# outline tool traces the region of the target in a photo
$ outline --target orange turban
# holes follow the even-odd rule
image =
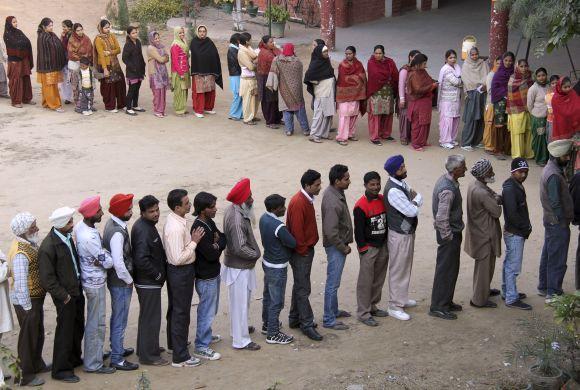
[[[126,214],[132,207],[134,195],[132,194],[116,194],[110,199],[109,208],[109,212],[113,215],[119,218]]]

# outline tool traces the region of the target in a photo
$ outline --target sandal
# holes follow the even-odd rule
[[[351,141],[359,141],[359,138],[355,136],[351,136],[353,137],[348,137],[348,140]]]
[[[316,143],[322,143],[322,140],[318,138],[311,137],[310,136],[309,141]]]
[[[342,146],[347,146],[348,144],[348,142],[346,141],[336,140],[337,143]]]
[[[250,126],[256,125],[256,123],[251,121],[249,122],[242,122],[246,125],[252,125]]]

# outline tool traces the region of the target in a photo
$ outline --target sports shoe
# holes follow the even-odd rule
[[[113,113],[118,113],[118,109],[114,109],[110,110],[105,110],[106,112]]]
[[[401,308],[397,309],[393,309],[389,308],[388,311],[389,316],[399,320],[406,321],[411,319],[411,316],[408,314],[402,309]]]
[[[22,386],[27,386],[32,387],[41,386],[45,384],[45,380],[43,378],[39,377],[34,377],[33,379],[25,384],[23,382]],[[5,377],[5,379],[9,379],[7,378]]]
[[[188,367],[195,367],[200,365],[201,364],[201,360],[195,357],[191,357],[189,360],[179,363],[172,362],[171,366],[177,368]]]
[[[84,111],[83,110],[82,115],[87,116],[89,116],[93,114],[93,112],[91,111]]]
[[[276,335],[272,336],[267,336],[266,341],[269,344],[278,344],[285,345],[290,343],[294,340],[293,336],[284,334],[283,332],[278,332]]]
[[[204,110],[204,113],[211,115],[215,115],[216,113],[216,111],[212,110]]]
[[[268,331],[267,326],[268,325],[264,323],[262,326],[261,331],[261,332],[263,335],[267,335]],[[279,321],[279,329],[283,328],[282,327],[282,323],[283,322]]]
[[[212,345],[210,344],[215,344],[221,341],[222,339],[220,335],[212,335],[212,336],[211,340],[209,344]]]
[[[538,290],[538,293],[537,294],[542,297],[546,297],[547,292],[545,291],[547,290]]]
[[[523,302],[522,301],[518,299],[512,303],[506,303],[506,306],[512,308],[514,308],[522,310],[532,310],[532,306]]]
[[[406,303],[404,304],[404,308],[409,308],[416,307],[417,305],[417,301],[412,299],[408,299]]]
[[[217,352],[210,348],[209,348],[202,350],[196,349],[194,350],[194,354],[196,357],[212,361],[218,360],[221,358],[221,354]]]
[[[472,152],[475,150],[470,146],[462,146],[461,149],[465,151]]]
[[[137,112],[145,112],[146,110],[138,106],[137,107],[133,107],[133,110]]]
[[[458,146],[459,145],[458,141],[454,141],[451,143],[455,146]]]
[[[453,149],[454,147],[455,146],[449,143],[443,143],[439,145],[441,146],[440,147],[447,149]]]
[[[136,116],[138,114],[132,109],[127,109],[126,108],[125,113],[132,116]]]
[[[198,118],[204,118],[204,115],[199,113],[195,113],[195,116]]]

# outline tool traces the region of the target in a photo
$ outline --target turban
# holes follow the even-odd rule
[[[70,220],[75,212],[75,209],[68,207],[61,207],[61,208],[54,210],[52,214],[49,218],[49,220],[55,228],[60,229],[67,225]]]
[[[36,220],[36,219],[31,213],[27,212],[21,212],[14,217],[11,222],[11,229],[15,236],[20,236],[25,234]]]
[[[387,160],[384,165],[384,169],[388,172],[390,176],[395,176],[396,171],[403,165],[404,161],[404,159],[402,155],[394,155],[396,156],[392,156],[388,159]]]
[[[232,188],[228,194],[226,199],[231,202],[237,205],[240,205],[246,201],[249,197],[251,192],[250,185],[250,180],[247,178],[243,178]]]
[[[84,216],[82,217],[89,218],[95,216],[99,210],[100,204],[100,196],[96,195],[85,199],[82,201],[77,211]]]
[[[477,161],[474,164],[471,169],[471,173],[474,177],[479,179],[480,178],[484,177],[491,169],[492,168],[491,163],[489,160],[482,158]]]
[[[551,156],[556,157],[556,158],[561,157],[569,153],[573,143],[572,140],[557,140],[548,144],[548,150]]]
[[[513,158],[511,165],[511,171],[512,173],[518,170],[525,169],[529,169],[529,166],[526,160],[526,159],[519,157],[514,159]]]
[[[109,206],[109,212],[113,215],[120,218],[128,212],[132,207],[134,194],[116,194],[110,199]]]
[[[282,54],[285,56],[293,56],[294,54],[294,45],[291,43],[287,43],[283,45],[283,50]]]

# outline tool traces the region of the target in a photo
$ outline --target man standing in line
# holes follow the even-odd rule
[[[255,222],[252,193],[249,178],[244,178],[233,187],[226,198],[232,204],[226,208],[223,221],[223,226],[227,241],[221,277],[228,288],[231,331],[233,340],[232,344],[233,348],[254,351],[260,350],[261,346],[251,340],[250,333],[254,332],[255,328],[248,326],[248,318],[252,292],[256,290],[255,262],[261,257],[261,252],[253,233],[252,226]]]
[[[417,301],[408,298],[408,292],[414,253],[415,232],[418,224],[418,214],[423,202],[422,196],[413,190],[404,179],[407,177],[407,170],[402,155],[396,155],[387,160],[384,167],[389,174],[389,180],[386,184],[384,194],[387,206],[389,264],[389,289],[390,299],[388,311],[389,316],[401,320],[410,320],[410,315],[403,309],[417,306]]]
[[[165,250],[168,264],[167,269],[167,277],[171,292],[172,306],[168,328],[170,328],[173,353],[172,358],[172,366],[176,368],[185,367],[194,367],[200,365],[200,359],[191,356],[188,350],[188,340],[191,304],[193,294],[195,271],[194,273],[195,248],[205,233],[201,227],[189,233],[185,216],[191,211],[191,204],[186,189],[174,189],[168,193],[167,203],[171,211],[163,228],[163,243]]]
[[[11,222],[11,229],[15,237],[8,253],[8,261],[13,280],[10,297],[16,313],[20,328],[18,340],[18,356],[22,373],[21,386],[39,386],[45,384],[45,380],[35,375],[38,373],[50,371],[42,357],[42,352],[45,338],[44,323],[44,313],[43,308],[46,292],[41,286],[38,257],[38,229],[36,219],[33,215],[27,212],[23,212],[16,215]]]
[[[563,171],[570,160],[570,153],[572,146],[572,140],[558,140],[551,142],[548,146],[550,159],[544,168],[540,183],[540,199],[543,210],[543,220],[545,231],[545,237],[540,262],[538,290],[540,295],[545,297],[548,304],[554,296],[563,294],[562,285],[567,268],[567,259],[570,237],[570,230],[569,226],[574,217],[574,205]]]
[[[155,225],[158,223],[160,214],[159,207],[159,202],[153,195],[146,195],[138,202],[141,216],[132,227],[131,233],[132,255],[134,271],[133,277],[139,301],[139,312],[137,338],[137,354],[142,365],[163,366],[170,364],[160,356],[164,349],[159,346],[159,336],[161,324],[161,290],[166,279],[167,259],[161,238]]]
[[[70,233],[73,229],[73,219],[74,209],[67,207],[63,207],[53,211],[49,219],[54,226],[41,243],[38,254],[41,285],[51,296],[56,307],[57,314],[54,341],[52,371],[52,378],[68,383],[76,383],[80,381],[79,377],[74,374],[74,368],[83,364],[81,357],[81,346],[84,330],[84,307],[85,301],[81,289],[80,266],[77,251]]]
[[[103,213],[100,203],[100,196],[92,196],[82,201],[77,211],[84,217],[82,221],[78,222],[74,228],[74,235],[76,239],[80,265],[81,283],[86,296],[87,315],[85,329],[83,357],[84,370],[91,373],[110,374],[117,370],[113,367],[106,367],[103,363],[103,351],[106,329],[106,288],[107,270],[113,267],[113,261],[109,252],[104,249],[102,239],[94,224],[101,222]]]
[[[296,328],[300,327],[301,331],[312,340],[320,341],[324,338],[316,330],[317,325],[314,321],[314,315],[309,300],[311,289],[310,277],[314,253],[314,247],[319,239],[315,211],[313,205],[314,199],[321,191],[321,173],[310,169],[301,176],[301,190],[292,197],[288,206],[286,222],[289,231],[296,240],[296,247],[293,252],[290,261],[294,280],[289,318],[289,328]]]
[[[354,218],[354,234],[360,258],[360,265],[356,289],[357,301],[357,318],[364,324],[370,326],[378,326],[379,324],[374,317],[387,317],[387,312],[378,308],[386,275],[389,259],[387,244],[387,217],[383,197],[380,193],[381,185],[380,175],[375,171],[365,173],[364,180],[365,193],[356,203],[353,210]]]
[[[462,232],[464,228],[461,191],[460,191],[458,179],[465,176],[466,169],[465,158],[461,155],[449,155],[446,160],[445,166],[447,173],[440,177],[434,186],[432,201],[432,209],[438,246],[435,271],[429,315],[448,320],[458,319],[454,312],[462,311],[462,306],[453,302],[454,293],[460,266],[460,257],[462,237]]]
[[[532,230],[529,215],[525,189],[523,184],[527,177],[529,169],[529,165],[524,158],[518,157],[511,162],[511,176],[503,184],[502,198],[505,222],[503,235],[506,247],[502,276],[502,296],[504,297],[506,306],[513,308],[524,310],[531,310],[532,306],[521,301],[526,298],[526,294],[518,293],[516,282],[517,276],[520,274],[522,265],[524,245]]]
[[[107,283],[111,296],[110,341],[111,349],[110,366],[123,371],[135,370],[140,366],[123,359],[134,352],[134,348],[124,348],[124,339],[133,288],[133,280],[132,276],[133,266],[131,242],[127,228],[127,223],[133,215],[133,194],[116,194],[110,199],[109,211],[112,215],[105,225],[103,236],[105,248],[110,252],[113,262],[113,266],[108,272]]]
[[[491,164],[489,160],[481,158],[471,167],[471,174],[477,179],[469,185],[467,193],[467,215],[466,238],[464,248],[465,252],[475,260],[473,283],[473,295],[469,305],[478,308],[496,308],[497,304],[490,300],[490,285],[494,274],[496,258],[501,256],[501,227],[499,219],[502,213],[502,198],[487,185],[495,182],[495,175]]]
[[[323,232],[323,243],[327,256],[327,278],[325,287],[324,304],[323,327],[337,330],[345,330],[350,328],[341,321],[337,321],[337,318],[351,317],[351,314],[338,308],[338,290],[340,286],[342,273],[347,255],[352,252],[349,244],[353,242],[353,228],[349,210],[344,193],[350,184],[350,175],[346,166],[338,164],[331,167],[329,174],[329,185],[324,192],[321,205]]]

